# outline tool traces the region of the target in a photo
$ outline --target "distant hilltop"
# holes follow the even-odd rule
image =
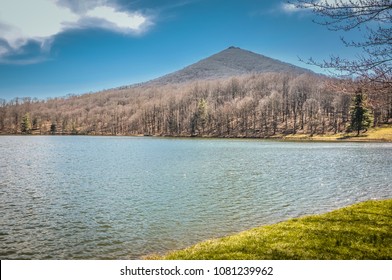
[[[280,73],[280,72],[297,74],[312,73],[310,70],[287,63],[268,57],[246,50],[231,45],[230,47],[222,51],[184,68],[180,70],[166,75],[148,82],[148,84],[156,84],[158,85],[176,83],[181,83],[198,80],[210,80],[255,73],[264,73],[269,72]]]

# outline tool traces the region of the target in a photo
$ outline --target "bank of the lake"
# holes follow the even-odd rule
[[[297,133],[299,134],[280,135],[272,136],[271,139],[275,139],[291,141],[308,141],[331,142],[392,142],[392,126],[386,125],[381,127],[371,128],[365,132],[358,135],[355,133],[348,133],[326,134],[319,134],[315,135],[305,134]]]
[[[186,249],[172,252],[162,258],[167,259],[188,259],[198,260],[213,259],[217,260],[236,259],[317,259],[392,259],[392,198],[387,200],[369,201],[342,208],[325,214],[297,218],[271,225],[264,226],[245,231],[238,234],[218,239],[209,240],[198,244]],[[158,256],[151,256],[148,258],[161,258]]]
[[[115,136],[122,137],[150,137],[174,138],[184,139],[188,138],[203,139],[251,139],[268,140],[285,141],[308,142],[392,142],[392,125],[385,124],[381,126],[370,128],[366,131],[358,135],[354,132],[349,133],[345,132],[339,133],[310,134],[298,132],[295,134],[277,134],[266,137],[242,136],[235,137],[229,136],[220,136],[204,135],[200,136],[182,135],[163,135],[159,134],[155,135],[113,134],[91,134],[79,133],[71,134],[67,133],[45,134],[40,134],[39,130],[34,131],[30,134],[2,134],[0,131],[0,136],[67,136],[97,136],[99,137],[104,136],[111,137]]]

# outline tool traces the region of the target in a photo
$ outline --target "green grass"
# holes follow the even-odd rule
[[[249,230],[235,235],[203,242],[186,249],[172,252],[164,256],[150,256],[149,259],[175,259],[200,260],[209,259],[222,260],[233,259],[237,260],[241,259],[286,259],[290,260],[295,259],[392,259],[392,199],[379,201],[368,201],[340,209],[329,213],[298,218]]]

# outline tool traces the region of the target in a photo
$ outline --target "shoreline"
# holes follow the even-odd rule
[[[379,200],[369,200],[344,207],[322,214],[309,215],[291,219],[276,223],[257,227],[227,236],[203,241],[187,248],[176,250],[160,255],[153,254],[145,257],[146,260],[253,260],[259,259],[292,260],[298,259],[309,260],[373,259],[392,259],[392,198]]]
[[[384,138],[367,138],[367,136],[358,136],[338,137],[334,135],[324,135],[310,136],[306,134],[301,134],[291,135],[281,136],[283,135],[268,137],[227,137],[205,136],[185,136],[153,135],[149,136],[141,135],[115,135],[105,134],[101,135],[83,134],[58,134],[54,135],[46,134],[0,134],[0,138],[9,136],[24,137],[38,137],[42,136],[57,137],[123,137],[146,138],[176,139],[191,139],[195,140],[199,139],[210,140],[252,140],[267,141],[288,142],[309,143],[313,142],[315,143],[319,142],[334,143],[392,143],[392,137]]]
[[[239,136],[235,137],[227,136],[216,136],[204,135],[200,136],[182,135],[127,135],[129,134],[123,135],[119,134],[115,135],[109,134],[61,134],[62,133],[54,134],[39,134],[35,133],[29,134],[0,134],[0,136],[92,136],[115,137],[135,137],[158,138],[196,139],[240,139],[259,140],[276,141],[299,142],[334,142],[338,143],[351,142],[365,142],[388,143],[392,142],[392,125],[385,125],[380,127],[371,128],[364,133],[357,136],[353,133],[322,134],[311,135],[306,133],[290,134],[279,134],[267,137],[253,137]]]

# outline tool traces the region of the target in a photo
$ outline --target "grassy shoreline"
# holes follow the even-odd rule
[[[270,139],[278,139],[292,141],[308,141],[331,142],[392,142],[392,126],[382,126],[384,127],[371,128],[366,132],[358,136],[354,133],[342,133],[334,134],[314,135],[312,136],[308,134],[283,135],[279,135]]]
[[[202,136],[198,137],[184,136],[175,136],[153,135],[149,136],[141,135],[115,135],[105,134],[101,135],[91,134],[58,134],[54,135],[46,134],[30,134],[26,135],[20,134],[0,134],[0,136],[74,136],[88,136],[127,137],[152,137],[175,138],[210,139],[251,139],[268,140],[287,141],[310,142],[392,142],[392,125],[385,125],[383,126],[369,129],[368,131],[357,136],[353,133],[322,134],[313,135],[301,133],[284,135],[285,134],[279,134],[265,138],[251,137],[230,137]]]
[[[392,259],[392,198],[387,200],[367,201],[339,209],[325,214],[308,216],[297,218],[271,225],[264,226],[245,231],[231,236],[205,241],[185,249],[171,252],[164,256],[151,255],[146,259],[207,260],[231,260],[278,259],[282,260],[305,259],[319,260],[324,259]]]

